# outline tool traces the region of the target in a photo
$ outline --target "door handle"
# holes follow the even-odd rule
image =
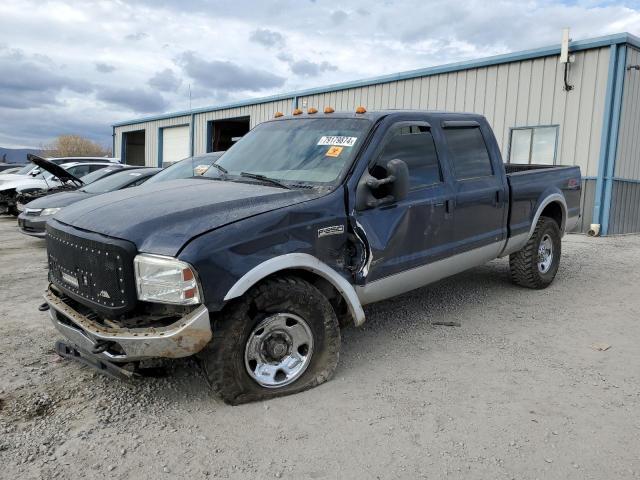
[[[500,205],[502,196],[502,190],[496,190],[493,203],[495,207],[498,207]]]

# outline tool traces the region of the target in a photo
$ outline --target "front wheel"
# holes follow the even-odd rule
[[[228,403],[237,404],[266,399],[298,392],[319,385],[331,377],[338,363],[340,344],[340,332],[338,320],[332,306],[323,294],[306,280],[288,276],[270,279],[249,291],[243,298],[231,305],[214,321],[213,339],[200,355],[205,373],[214,390]]]
[[[536,289],[543,289],[552,283],[558,271],[561,253],[561,234],[557,223],[552,219],[545,217],[540,217],[533,234],[523,248],[509,257],[511,275],[513,282],[521,286]]]

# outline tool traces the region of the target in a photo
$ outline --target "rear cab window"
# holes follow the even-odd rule
[[[452,127],[443,129],[449,153],[450,161],[454,175],[457,180],[465,180],[492,176],[494,173],[493,167],[489,153],[481,131],[479,126],[468,126],[463,127]]]

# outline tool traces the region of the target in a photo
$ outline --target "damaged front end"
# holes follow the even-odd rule
[[[16,189],[8,189],[6,190],[0,191],[0,214],[17,214],[16,203]]]
[[[16,206],[25,205],[32,201],[55,193],[72,191],[77,190],[78,186],[71,184],[66,184],[46,190],[41,189],[24,192],[18,192],[16,196]]]
[[[177,358],[190,356],[202,350],[212,338],[212,333],[208,309],[202,305],[187,307],[148,304],[143,303],[133,311],[115,318],[108,318],[97,313],[70,298],[54,285],[50,286],[44,297],[48,305],[51,319],[56,329],[79,349],[109,362],[122,363],[161,358]]]

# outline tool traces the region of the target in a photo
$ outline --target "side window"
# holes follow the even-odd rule
[[[388,141],[376,163],[377,166],[384,168],[390,160],[395,159],[403,160],[407,164],[410,177],[410,188],[413,189],[438,183],[442,181],[441,174],[434,141],[429,128],[421,125],[409,125],[395,128],[391,137]],[[373,170],[372,175],[377,176]]]
[[[483,138],[480,129],[476,127],[470,128],[448,128],[444,129],[445,136],[451,157],[451,162],[456,179],[461,180],[489,176],[493,175],[493,171],[489,154]]]

